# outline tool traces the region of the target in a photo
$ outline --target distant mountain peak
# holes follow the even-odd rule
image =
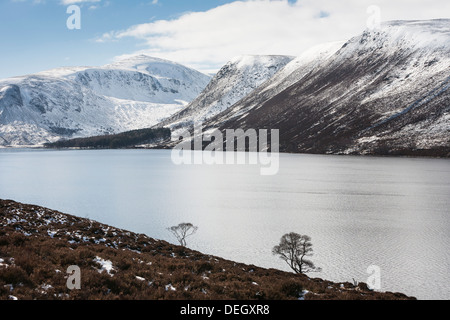
[[[142,54],[131,56],[121,59],[111,64],[105,66],[102,68],[111,69],[121,69],[137,71],[143,73],[159,78],[172,78],[176,79],[185,77],[187,73],[195,74],[200,77],[205,76],[210,77],[196,70],[173,61]]]
[[[38,145],[64,138],[93,136],[151,127],[178,111],[200,94],[210,80],[209,76],[180,64],[166,60],[143,55],[139,55],[109,65],[97,67],[66,67],[53,69],[30,75],[0,80],[0,145],[22,146]]]
[[[184,109],[179,112],[160,124],[166,126],[179,128],[185,126],[189,126],[195,121],[204,121],[222,112],[230,107],[235,103],[249,94],[258,87],[273,76],[294,58],[293,56],[271,55],[241,55],[232,59],[220,69],[202,93]]]
[[[123,57],[118,59],[112,63],[104,66],[110,68],[111,68],[127,66],[134,66],[143,64],[162,63],[170,64],[175,65],[181,65],[177,63],[169,60],[158,58],[149,55],[143,54],[137,54],[139,55],[135,55]]]

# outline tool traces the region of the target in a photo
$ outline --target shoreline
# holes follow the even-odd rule
[[[381,154],[353,154],[331,153],[304,153],[300,152],[296,153],[290,152],[279,152],[280,155],[304,155],[327,156],[354,157],[377,158],[385,158],[412,159],[450,159],[450,155],[448,156],[414,155],[399,155],[393,154],[389,155]],[[25,150],[42,151],[81,151],[118,150],[156,150],[161,151],[166,150],[170,151],[173,148],[146,148],[142,147],[124,148],[77,148],[48,148],[41,146],[28,146],[10,147],[6,147],[0,146],[0,150],[20,150],[27,151]],[[197,151],[196,149],[191,151]]]

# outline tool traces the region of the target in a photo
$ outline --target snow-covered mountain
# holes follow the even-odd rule
[[[30,75],[0,80],[0,146],[40,145],[46,142],[52,142],[63,137],[88,136],[119,132],[149,127],[154,125],[180,110],[197,97],[210,81],[210,77],[194,70],[173,62],[141,55],[129,58],[110,65],[95,68],[89,67],[81,67],[61,68]]]
[[[238,117],[250,111],[250,109],[258,107],[267,100],[275,96],[295,83],[304,76],[318,68],[339,50],[343,46],[345,42],[332,42],[315,46],[302,54],[287,64],[270,78],[255,89],[255,90],[238,101],[224,113],[214,117],[212,121],[208,121],[209,125],[217,125],[224,121]]]
[[[316,153],[407,154],[450,156],[450,19],[424,21],[396,21],[383,24],[379,29],[366,31],[348,41],[337,52],[332,46],[316,59],[294,60],[285,73],[281,72],[263,86],[222,113],[206,121],[206,127],[233,128],[271,128],[280,130],[281,151]],[[286,72],[293,76],[285,77]],[[297,62],[300,68],[294,67]]]
[[[172,129],[179,129],[188,127],[192,128],[195,121],[204,121],[226,110],[238,101],[251,93],[267,80],[271,78],[288,63],[292,61],[294,57],[287,56],[265,55],[247,55],[237,57],[226,64],[214,77],[202,93],[185,108],[157,126],[167,126]]]

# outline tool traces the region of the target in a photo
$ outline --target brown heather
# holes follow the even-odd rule
[[[368,290],[366,284],[337,283],[273,269],[267,269],[226,260],[150,238],[145,235],[129,232],[86,219],[80,218],[37,206],[21,204],[10,200],[0,200],[0,301],[16,298],[20,300],[44,300],[48,299],[79,300],[161,300],[293,300],[301,298],[316,300],[355,300],[366,299],[386,300],[415,299],[400,293],[381,293]],[[65,270],[72,265],[78,265],[81,270],[81,290],[69,290],[66,284],[68,275]],[[96,257],[112,262],[113,268],[110,274],[101,270],[101,265],[95,261]]]

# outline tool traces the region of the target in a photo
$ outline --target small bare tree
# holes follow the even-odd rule
[[[312,247],[311,238],[306,235],[302,235],[295,233],[289,233],[282,236],[280,244],[274,247],[272,251],[273,255],[277,255],[289,265],[292,270],[299,274],[303,274],[308,272],[319,271],[322,269],[316,267],[313,262],[305,258],[313,255],[313,251]]]
[[[180,223],[179,225],[170,227],[168,229],[176,238],[182,247],[186,247],[186,238],[192,235],[197,231],[198,227],[190,223]]]

